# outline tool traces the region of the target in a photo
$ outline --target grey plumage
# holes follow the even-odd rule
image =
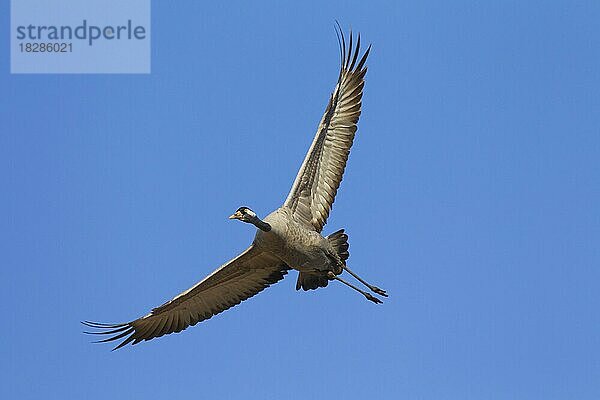
[[[306,291],[316,289],[320,287],[325,287],[328,285],[329,279],[326,273],[317,273],[303,272],[299,272],[296,286],[296,290],[302,289]],[[349,251],[348,236],[344,233],[344,229],[342,229],[327,236],[330,245],[343,263],[349,258]],[[338,270],[338,273],[343,272]]]
[[[365,63],[370,51],[370,45],[360,59],[360,35],[354,48],[352,32],[347,47],[341,30],[339,30],[341,65],[338,80],[316,134],[284,205],[261,220],[253,211],[246,207],[241,207],[230,218],[253,224],[258,228],[252,245],[244,252],[219,268],[195,285],[141,318],[123,324],[104,324],[87,321],[82,323],[95,330],[91,334],[110,335],[99,342],[108,342],[123,339],[115,349],[183,330],[209,318],[236,305],[282,279],[290,269],[299,270],[297,289],[309,290],[327,286],[329,280],[337,280],[360,292],[368,299],[378,304],[382,301],[338,277],[344,269],[374,292],[387,297],[385,291],[368,284],[347,268],[346,261],[349,256],[348,237],[342,229],[324,238],[320,233],[326,222],[339,187],[357,128],[366,71]]]

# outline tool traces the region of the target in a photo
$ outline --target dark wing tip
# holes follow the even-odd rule
[[[124,346],[133,340],[134,340],[135,328],[131,323],[112,324],[108,324],[89,321],[80,321],[83,325],[89,328],[95,329],[95,331],[84,331],[85,334],[100,335],[109,335],[107,338],[95,341],[92,343],[106,343],[121,339],[126,337],[124,341],[111,350],[114,351]]]
[[[349,72],[358,71],[362,71],[371,49],[371,43],[368,47],[360,59],[359,59],[361,43],[361,36],[359,32],[356,36],[357,41],[354,41],[354,36],[351,28],[349,32],[349,42],[346,43],[344,34],[339,22],[336,18],[334,27],[340,50],[341,67],[340,76],[346,71]]]
[[[356,67],[357,72],[358,71],[362,71],[372,47],[372,43],[371,45],[370,43],[367,49]]]

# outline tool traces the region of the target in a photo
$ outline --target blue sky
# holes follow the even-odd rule
[[[1,398],[218,398],[597,399],[600,395],[600,164],[600,4],[596,2],[357,2],[298,2],[293,7],[276,2],[154,2],[152,12],[152,73],[148,75],[9,75],[8,2],[0,3],[2,32],[0,74],[0,182],[2,186],[0,240],[3,324],[0,335]],[[239,205],[248,205],[263,216],[283,202],[308,147],[337,77],[338,52],[333,20],[361,32],[365,41],[373,43],[359,129],[346,173],[325,233],[345,227],[350,235],[350,267],[391,293],[384,305],[377,306],[338,284],[310,293],[294,291],[295,273],[251,300],[185,332],[110,353],[108,346],[90,344],[78,321],[85,319],[118,322],[134,319],[188,287],[250,244],[253,228],[226,219]]]

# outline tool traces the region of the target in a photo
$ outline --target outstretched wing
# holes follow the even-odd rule
[[[341,43],[340,41],[341,67],[337,84],[333,92],[312,144],[307,154],[284,205],[291,209],[295,218],[300,221],[320,232],[325,224],[341,181],[357,127],[357,123],[361,112],[361,101],[364,83],[364,77],[367,70],[365,63],[371,47],[370,46],[356,64],[360,51],[360,34],[357,40],[356,46],[353,50],[352,32],[347,50],[343,34],[340,29]]]
[[[91,334],[110,335],[111,336],[98,342],[107,342],[124,339],[114,350],[122,347],[129,343],[136,344],[144,340],[149,340],[168,334],[181,331],[211,317],[236,305],[282,279],[287,272],[288,266],[273,256],[258,249],[252,245],[240,255],[222,266],[194,286],[159,307],[153,309],[148,315],[127,323],[117,324],[105,324],[86,321],[82,324],[95,329]]]

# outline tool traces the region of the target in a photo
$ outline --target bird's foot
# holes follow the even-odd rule
[[[367,299],[377,304],[382,304],[383,302],[379,299],[375,297],[370,294],[365,292],[364,294]]]
[[[375,293],[382,296],[387,297],[388,297],[388,295],[386,291],[375,286],[369,286],[369,289]]]

